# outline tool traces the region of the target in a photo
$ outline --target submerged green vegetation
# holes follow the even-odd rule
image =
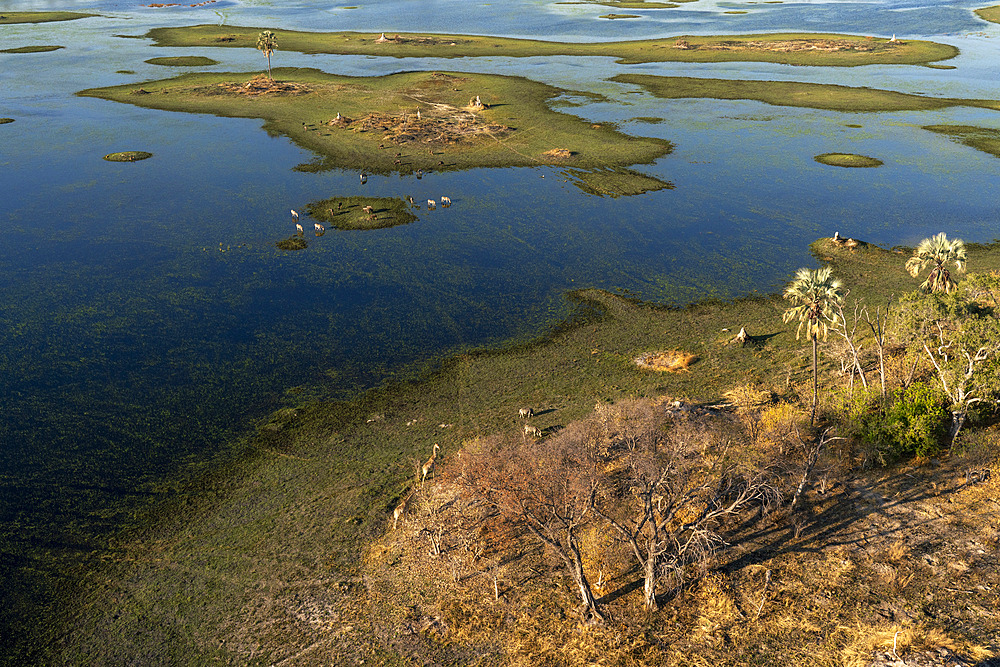
[[[753,100],[779,106],[803,107],[848,112],[913,111],[941,109],[956,106],[968,106],[1000,110],[1000,101],[967,99],[937,98],[877,89],[797,82],[740,80],[682,77],[671,77],[637,74],[620,74],[609,80],[638,85],[657,97],[669,99],[700,98],[735,100]]]
[[[157,57],[148,59],[144,62],[155,65],[181,67],[210,66],[218,64],[218,61],[202,56],[177,56],[173,57]]]
[[[855,168],[869,168],[882,166],[883,162],[879,159],[867,156],[855,154],[835,153],[826,153],[815,156],[815,161],[825,164],[833,166]]]
[[[945,125],[932,125],[922,126],[926,130],[945,135],[960,143],[1000,158],[1000,130],[973,126],[959,125]]]
[[[476,57],[599,56],[614,57],[621,63],[674,62],[726,62],[745,61],[817,66],[855,66],[873,64],[924,64],[958,56],[956,47],[927,41],[900,41],[892,43],[873,37],[813,33],[724,36],[689,36],[619,42],[573,43],[468,35],[426,34],[405,33],[386,35],[353,32],[319,33],[280,31],[281,50],[315,53],[401,57]],[[159,46],[235,47],[254,49],[260,29],[251,27],[201,25],[188,27],[152,29],[147,35]]]
[[[0,49],[0,53],[13,54],[24,54],[50,52],[65,48],[66,47],[55,45],[33,45],[31,46],[27,46],[5,49]]]
[[[953,649],[972,653],[996,628],[996,615],[961,612],[951,578],[916,568],[905,583],[880,578],[888,564],[931,547],[901,538],[893,558],[885,555],[898,531],[880,523],[884,498],[869,507],[869,492],[892,496],[896,513],[915,503],[912,538],[925,523],[929,484],[949,498],[974,538],[994,544],[998,536],[980,527],[989,488],[965,484],[949,469],[893,475],[880,471],[841,483],[845,470],[895,455],[897,445],[933,452],[945,417],[932,365],[921,361],[920,338],[893,340],[885,361],[890,381],[888,409],[879,411],[874,342],[864,338],[869,391],[842,371],[848,348],[820,343],[820,421],[842,423],[851,440],[818,451],[823,490],[803,493],[804,508],[746,517],[754,535],[733,532],[729,566],[712,569],[706,578],[660,598],[661,611],[643,609],[641,576],[595,523],[579,532],[584,568],[613,621],[581,632],[574,610],[577,604],[543,551],[522,540],[507,550],[519,533],[464,523],[451,483],[479,442],[530,443],[517,410],[532,405],[531,425],[557,444],[584,432],[577,421],[623,432],[619,455],[644,447],[644,415],[677,401],[689,417],[677,418],[685,437],[711,450],[715,425],[723,442],[752,437],[756,447],[741,467],[770,455],[781,457],[790,489],[814,470],[800,450],[812,442],[803,412],[812,395],[811,349],[781,319],[789,303],[775,296],[668,309],[589,290],[571,295],[579,308],[572,322],[527,345],[457,356],[423,379],[376,389],[348,402],[306,402],[276,411],[230,462],[166,501],[148,526],[120,542],[82,577],[87,608],[63,607],[63,626],[42,628],[37,650],[51,663],[122,662],[137,654],[156,664],[272,664],[307,652],[353,663],[405,664],[415,656],[430,656],[440,664],[514,664],[585,664],[600,653],[606,664],[691,664],[696,654],[707,664],[808,664],[843,664],[875,647],[920,645],[920,636],[896,634],[872,640],[880,618],[865,600],[878,593],[919,611],[914,633],[941,627],[935,619],[963,613],[964,623],[948,625],[945,637]],[[812,247],[874,318],[890,296],[914,291],[919,281],[904,270],[905,254],[824,239]],[[657,350],[683,350],[698,358],[684,373],[650,373],[637,368],[636,357]],[[983,275],[1000,269],[1000,246],[972,246],[968,264]],[[441,445],[437,474],[421,486],[414,481],[434,442]],[[852,552],[843,549],[863,527],[879,540]],[[967,573],[992,588],[997,568],[980,564]],[[965,446],[977,456],[991,448],[971,432]],[[932,296],[911,298],[902,312],[918,314]],[[729,640],[721,645],[711,633],[724,626]],[[909,374],[913,381],[900,393],[893,383]],[[764,568],[776,572],[771,589],[764,582]],[[800,655],[804,636],[810,637],[810,654]],[[559,652],[569,641],[575,646],[572,656]],[[403,506],[396,532],[392,514]],[[828,600],[817,608],[816,589]],[[940,550],[940,532],[930,544]]]
[[[312,69],[275,68],[273,80],[248,74],[220,73],[192,73],[170,79],[82,91],[78,94],[159,109],[265,119],[265,130],[290,136],[295,142],[322,155],[322,160],[306,169],[351,168],[383,173],[553,164],[582,169],[608,168],[651,162],[672,150],[669,142],[658,139],[627,136],[606,125],[591,124],[550,109],[546,103],[564,91],[519,77],[443,72],[411,72],[371,78],[336,76]]]
[[[306,208],[311,217],[341,230],[359,230],[388,228],[413,222],[419,218],[410,211],[412,204],[399,198],[379,198],[352,196],[348,197],[336,197],[310,203]]]
[[[2,11],[0,14],[0,25],[7,24],[38,23],[73,20],[97,16],[97,14],[62,11],[18,12]]]

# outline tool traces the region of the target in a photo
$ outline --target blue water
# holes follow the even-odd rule
[[[65,9],[103,13],[102,17],[54,24],[0,26],[2,48],[41,44],[66,46],[51,53],[0,55],[0,115],[17,121],[0,127],[0,563],[8,583],[42,562],[40,555],[85,553],[271,409],[304,396],[343,397],[453,351],[530,337],[569,313],[564,292],[577,287],[598,287],[671,303],[775,290],[797,267],[812,264],[806,244],[833,231],[886,245],[913,244],[936,231],[978,242],[998,237],[998,160],[921,129],[921,124],[954,123],[1000,128],[1000,113],[964,108],[918,113],[849,114],[710,100],[662,100],[605,79],[622,72],[835,83],[941,96],[997,99],[996,56],[1000,27],[978,20],[970,10],[982,3],[850,2],[741,3],[700,0],[672,10],[640,10],[638,20],[601,20],[608,7],[529,2],[380,1],[345,9],[318,2],[222,2],[200,8],[145,9],[131,3],[12,0],[2,11]],[[435,69],[517,74],[565,88],[602,94],[608,100],[562,109],[595,122],[616,122],[627,133],[666,138],[676,146],[671,155],[637,169],[673,184],[675,188],[618,200],[586,195],[556,168],[481,170],[413,177],[372,176],[363,188],[354,172],[301,173],[292,168],[315,157],[283,137],[268,137],[258,121],[154,111],[73,95],[79,89],[168,77],[181,70],[143,63],[153,56],[200,54],[219,60],[216,71],[254,71],[265,67],[257,51],[230,49],[166,49],[117,35],[141,35],[154,26],[217,23],[308,30],[424,31],[590,41],[692,34],[809,30],[935,39],[961,48],[954,70],[891,66],[828,69],[743,63],[618,65],[608,58],[410,60],[276,52],[274,65],[312,67],[347,75],[379,75],[402,70]],[[371,232],[329,232],[299,253],[280,253],[273,244],[293,231],[288,211],[326,197],[355,194],[454,199],[454,207],[423,212],[415,224]],[[886,162],[880,169],[841,169],[817,164],[812,156],[830,151],[868,154]],[[148,150],[155,158],[139,163],[109,163],[100,157],[120,150]],[[634,120],[660,116],[662,124]]]

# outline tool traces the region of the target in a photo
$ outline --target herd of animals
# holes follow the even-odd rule
[[[304,228],[300,221],[299,213],[292,208],[290,211],[293,222],[299,235],[304,234]],[[362,209],[367,216],[372,220],[377,220],[377,214],[372,206],[364,206]],[[443,195],[440,198],[440,205],[444,208],[451,207],[452,201],[450,197]],[[325,233],[325,226],[315,221],[314,227],[317,237]],[[435,200],[427,199],[427,208],[431,210],[435,209],[439,203]],[[411,205],[415,205],[414,198],[410,196],[406,199]],[[361,176],[362,184],[366,182],[367,178],[363,172]],[[335,215],[334,211],[331,207],[329,211],[331,218]],[[338,210],[342,208],[343,204],[338,202]]]

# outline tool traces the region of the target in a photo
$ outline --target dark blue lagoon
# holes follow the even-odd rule
[[[673,10],[638,10],[631,21],[601,20],[609,8],[591,4],[373,1],[354,9],[280,0],[155,9],[118,2],[65,2],[58,8],[99,13],[98,17],[55,23],[0,25],[3,48],[60,44],[58,52],[0,54],[0,116],[15,120],[0,126],[0,406],[0,572],[9,606],[3,627],[13,628],[67,566],[101,549],[107,537],[142,515],[142,508],[205,469],[233,440],[274,409],[315,397],[345,398],[463,350],[532,338],[573,313],[563,295],[573,288],[596,287],[672,304],[774,291],[797,267],[812,263],[807,243],[835,232],[884,245],[912,244],[939,230],[972,241],[992,241],[1000,215],[998,159],[922,129],[925,124],[957,124],[1000,129],[1000,112],[962,107],[935,111],[862,114],[773,106],[754,101],[666,100],[608,78],[621,73],[842,84],[953,98],[1000,99],[995,63],[999,29],[971,13],[979,3],[852,2],[761,4],[699,0]],[[276,53],[274,63],[365,77],[418,69],[516,74],[572,91],[558,109],[632,134],[665,138],[675,146],[670,155],[634,169],[672,184],[669,189],[616,199],[588,194],[561,168],[480,169],[423,176],[373,175],[361,186],[355,170],[295,171],[316,157],[281,136],[267,136],[260,121],[174,113],[73,96],[80,89],[165,78],[180,70],[145,63],[154,56],[197,54],[220,61],[205,70],[245,72],[264,69],[261,54],[247,49],[159,49],[140,37],[155,26],[200,24],[267,25],[277,29],[471,33],[577,41],[804,30],[933,39],[961,49],[950,70],[897,66],[818,68],[745,63],[620,65],[607,58],[399,59]],[[281,252],[274,244],[294,232],[289,212],[318,199],[356,194],[427,199],[450,195],[452,208],[421,211],[413,224],[375,231],[328,231],[300,252]],[[816,163],[813,156],[828,152],[858,153],[883,160],[879,169],[843,169]],[[152,159],[121,163],[101,160],[106,153],[149,150]],[[50,11],[50,3],[13,0],[2,11]]]

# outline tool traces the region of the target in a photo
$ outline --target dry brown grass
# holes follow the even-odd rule
[[[698,357],[693,354],[681,351],[673,350],[675,351],[648,352],[641,355],[635,359],[635,363],[641,368],[663,372],[678,372],[687,370],[691,365],[697,361]]]

